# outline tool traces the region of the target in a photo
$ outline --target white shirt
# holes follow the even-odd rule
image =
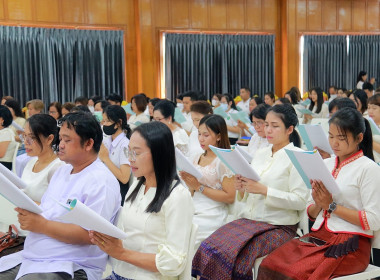
[[[110,171],[105,166],[101,161],[97,159],[79,173],[71,174],[72,166],[67,164],[59,168],[53,176],[47,190],[42,198],[40,206],[43,210],[42,216],[49,220],[62,222],[58,218],[68,211],[63,207],[54,200],[56,200],[66,205],[67,200],[76,198],[109,221],[113,222],[120,206],[121,200],[118,182]],[[64,243],[43,234],[39,234],[31,232],[26,238],[23,251],[0,258],[0,272],[4,271],[21,264],[16,280],[25,275],[31,273],[58,272],[65,272],[73,276],[74,271],[82,269],[86,272],[89,280],[96,280],[100,279],[105,268],[108,256],[95,245],[76,245]]]
[[[356,88],[358,89],[362,89],[364,82],[363,81],[359,81],[357,84]]]
[[[186,113],[185,111],[182,111],[183,116],[186,118],[186,122],[184,122],[181,124],[182,128],[186,130],[186,131],[190,133],[195,127],[194,128],[193,122],[191,116],[191,112]]]
[[[192,131],[189,137],[189,149],[188,156],[191,157],[192,155],[199,154],[204,152],[200,145],[198,137],[198,131],[197,129],[193,131]]]
[[[216,201],[209,198],[201,192],[195,192],[193,198],[195,210],[193,222],[199,226],[196,239],[196,249],[200,244],[201,242],[226,223],[228,212],[228,205],[225,203]],[[192,162],[197,169],[202,173],[202,178],[198,180],[203,186],[218,190],[222,190],[222,183],[225,177],[230,178],[235,175],[223,164],[217,156],[209,165],[203,167],[198,164],[201,154],[197,154],[194,158]]]
[[[321,109],[322,110],[318,113],[316,113],[317,108],[317,104],[315,104],[314,108],[313,106],[313,110],[311,110],[314,114],[311,116],[314,118],[328,118],[329,116],[329,114],[328,105],[327,105],[324,103],[323,102]],[[308,107],[309,111],[310,109],[310,104]],[[309,123],[312,121],[310,120],[308,123]]]
[[[301,150],[293,145],[293,143],[289,143],[288,145],[277,151],[272,157],[272,145],[257,151],[251,165],[261,177],[260,183],[268,187],[267,196],[249,193],[244,194],[243,201],[246,201],[244,209],[241,214],[241,218],[245,218],[258,221],[266,222],[273,225],[296,225],[299,221],[299,215],[298,211],[305,209],[310,193],[299,174],[287,155],[284,149]]]
[[[129,117],[128,122],[127,122],[131,129],[132,130],[134,129],[141,124],[150,122],[150,118],[143,112],[143,113],[132,115]]]
[[[229,116],[225,119],[227,126],[237,127],[237,123],[230,115],[232,113],[237,113],[238,111],[231,108],[228,112],[226,112],[228,115]],[[238,138],[240,137],[240,133],[237,133],[228,131],[228,137],[231,138]]]
[[[373,148],[373,153],[375,162],[380,163],[380,153],[376,152]],[[380,135],[373,135],[373,141],[377,143],[380,143]]]
[[[254,157],[256,153],[258,150],[269,146],[270,145],[266,138],[260,137],[256,132],[251,138],[248,145],[248,153]]]
[[[12,162],[15,149],[15,143],[13,143],[11,142],[15,142],[15,135],[13,131],[12,131],[10,127],[7,127],[0,130],[0,142],[6,142],[10,141],[11,143],[9,143],[7,150],[4,156],[5,157],[0,158],[0,161],[3,162]]]
[[[134,202],[126,201],[118,221],[117,226],[127,234],[127,238],[123,242],[123,247],[135,251],[146,253],[155,254],[156,266],[159,272],[151,272],[128,263],[111,258],[113,270],[116,274],[129,279],[142,279],[146,280],[155,279],[178,279],[178,275],[182,272],[186,264],[187,255],[192,224],[194,209],[190,192],[183,185],[178,184],[164,202],[161,209],[158,213],[147,213],[146,210],[148,206],[152,201],[156,193],[156,188],[151,187],[144,195],[145,187],[146,186],[142,185]],[[134,189],[137,187],[138,181],[136,181],[130,188],[127,195],[128,198]]]
[[[174,146],[178,148],[185,156],[187,156],[189,151],[189,137],[186,132],[183,128],[178,127],[172,131],[173,136]]]
[[[361,156],[361,150],[341,163],[339,169],[334,173],[336,182],[341,190],[340,194],[333,195],[333,199],[337,204],[353,210],[357,210],[362,226],[358,226],[348,222],[334,214],[334,211],[330,216],[330,218],[324,219],[322,210],[318,215],[312,229],[316,230],[320,229],[323,225],[331,232],[342,233],[355,233],[369,237],[373,237],[373,232],[380,229],[380,198],[379,194],[380,168],[377,164],[365,156]],[[330,171],[335,170],[338,158],[328,158],[324,161]],[[311,200],[308,205],[315,203]]]
[[[103,140],[104,145],[105,145],[109,152],[109,157],[112,162],[119,168],[120,168],[120,166],[125,164],[130,165],[129,158],[128,160],[127,154],[129,142],[129,140],[123,132],[117,136],[113,141],[111,136]]]
[[[33,157],[26,165],[23,172],[21,179],[27,184],[27,188],[22,190],[33,200],[37,202],[41,202],[42,197],[48,187],[50,181],[56,170],[61,166],[65,164],[58,157],[54,160],[42,170],[39,172],[33,172],[34,166],[38,159],[38,157]]]
[[[241,110],[245,112],[249,115],[250,114],[249,105],[251,98],[250,98],[246,101],[241,100],[236,106],[240,108]]]

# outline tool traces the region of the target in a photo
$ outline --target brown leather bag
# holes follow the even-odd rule
[[[19,236],[17,228],[14,225],[10,225],[9,228],[8,232],[4,235],[0,237],[0,257],[14,253],[23,250],[24,243],[25,237],[23,236]]]

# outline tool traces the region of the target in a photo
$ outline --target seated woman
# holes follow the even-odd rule
[[[26,121],[26,120],[23,116],[21,107],[20,106],[19,102],[14,99],[6,100],[5,104],[11,112],[13,120],[16,124],[22,128],[24,128]],[[19,135],[22,134],[22,131],[17,129],[15,126],[11,125],[10,127],[14,133],[15,135],[15,140],[20,143],[19,150],[17,155],[19,155],[25,153],[25,149]]]
[[[135,115],[131,115],[128,120],[128,124],[132,130],[134,129],[141,124],[146,123],[148,123],[150,120],[149,116],[148,116],[144,113],[146,109],[147,105],[147,100],[144,94],[138,94],[134,96],[133,95],[131,102],[131,108]]]
[[[379,128],[380,130],[380,94],[377,94],[368,99],[368,114]],[[373,135],[373,150],[374,158],[375,162],[380,163],[380,135]]]
[[[189,147],[188,148],[189,143],[189,139],[188,135],[185,130],[177,125],[174,118],[175,110],[175,105],[171,101],[165,100],[161,100],[155,105],[153,113],[153,120],[161,122],[167,125],[171,131],[173,135],[174,145],[176,147],[186,156],[188,155]]]
[[[371,128],[368,123],[357,110],[350,108],[343,108],[335,113],[329,121],[329,142],[336,156],[335,159],[326,159],[325,163],[335,179],[341,192],[332,196],[322,182],[318,180],[311,181],[313,201],[309,203],[307,210],[309,217],[315,220],[312,232],[299,239],[295,239],[282,246],[265,258],[260,267],[257,279],[292,279],[296,280],[311,279],[323,280],[360,272],[366,269],[369,263],[371,250],[370,239],[375,231],[380,229],[380,199],[378,193],[378,183],[380,179],[380,167],[373,161]]]
[[[13,131],[9,127],[11,124],[13,119],[10,111],[5,105],[0,105],[0,164],[2,164],[10,170],[12,170],[12,162],[16,146],[15,135]]]
[[[124,241],[95,232],[90,232],[91,241],[101,249],[112,257],[112,275],[107,279],[175,279],[184,269],[188,258],[187,254],[188,250],[194,210],[190,193],[180,182],[176,172],[175,153],[172,134],[166,125],[159,122],[152,122],[138,126],[130,138],[128,154],[134,176],[140,179],[131,186],[128,192],[126,201],[118,221],[117,226],[126,232],[128,236]]]
[[[255,134],[256,132],[254,126],[251,124],[247,124],[239,120],[238,121],[237,120],[238,126],[241,130],[240,132],[241,136],[251,136]],[[265,104],[259,96],[256,95],[252,97],[249,103],[250,120],[251,118],[251,114],[253,109],[255,109],[258,105],[263,104]],[[239,141],[236,142],[239,144]]]
[[[227,124],[228,136],[231,145],[234,145],[238,139],[240,135],[240,129],[237,122],[232,118],[230,114],[237,113],[237,108],[235,104],[235,102],[230,94],[223,94],[220,104],[221,108],[226,112],[228,116],[225,120],[226,124]]]
[[[153,98],[149,100],[148,104],[149,112],[149,116],[151,122],[153,120],[153,116],[154,106],[160,101],[162,100],[158,98]]]
[[[53,117],[54,119],[59,120],[61,117],[62,119],[62,106],[60,102],[51,102],[48,107],[48,111],[49,115]]]
[[[328,106],[324,102],[323,92],[321,88],[317,87],[310,90],[310,94],[309,97],[311,101],[310,104],[307,109],[309,109],[313,114],[314,115],[308,114],[304,114],[303,117],[303,123],[306,124],[310,123],[313,118],[328,118],[329,116]]]
[[[264,95],[264,102],[270,106],[273,106],[276,100],[276,97],[274,93],[272,92],[266,92]]]
[[[261,104],[251,111],[250,118],[252,121],[252,125],[254,128],[256,132],[251,138],[248,145],[248,153],[254,156],[259,149],[269,146],[269,142],[266,138],[265,129],[265,121],[266,115],[268,111],[271,106],[270,106],[266,104]]]
[[[367,111],[368,105],[368,97],[366,93],[362,90],[361,89],[357,89],[350,93],[349,98],[355,102],[357,109],[363,116],[367,116],[368,115]]]
[[[23,171],[21,179],[27,184],[27,188],[22,190],[31,198],[39,204],[43,195],[47,189],[52,176],[59,167],[64,164],[56,155],[53,146],[58,135],[57,121],[52,117],[46,114],[36,114],[29,118],[25,126],[23,138],[24,140],[26,153],[31,159],[26,165]]]
[[[297,171],[286,154],[285,149],[294,149],[299,150],[300,140],[298,133],[294,129],[298,122],[298,118],[291,105],[276,105],[270,108],[266,116],[265,125],[266,138],[271,145],[258,151],[251,164],[261,178],[259,182],[251,180],[236,174],[235,186],[238,191],[237,199],[246,202],[239,219],[227,224],[219,229],[202,243],[194,257],[192,273],[194,277],[198,276],[202,279],[252,279],[252,268],[256,258],[264,256],[289,240],[295,237],[298,223],[300,219],[298,211],[304,211],[309,193]],[[214,269],[217,267],[223,267],[223,269]]]
[[[228,169],[212,151],[208,145],[212,145],[219,148],[228,149],[230,148],[227,132],[226,124],[223,118],[218,115],[207,115],[201,119],[199,124],[198,135],[200,145],[204,152],[196,154],[192,161],[195,166],[202,174],[202,178],[198,180],[193,176],[185,172],[180,172],[181,177],[189,188],[192,194],[195,208],[194,223],[199,225],[196,242],[196,248],[198,248],[201,242],[219,228],[225,224],[228,214],[228,204],[234,203],[235,191],[233,183],[234,179],[233,173]]]
[[[131,172],[130,163],[126,155],[126,152],[128,148],[129,141],[128,137],[130,137],[131,131],[127,123],[125,110],[120,105],[111,105],[106,107],[102,117],[103,123],[103,133],[111,137],[104,138],[99,153],[99,158],[109,169],[118,180],[120,185],[121,198],[121,205],[124,205],[124,200],[129,188],[129,181]]]

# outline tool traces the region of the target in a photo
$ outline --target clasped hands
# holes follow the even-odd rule
[[[195,176],[192,175],[184,171],[180,171],[179,174],[182,180],[184,181],[191,191],[199,191],[199,189],[201,186],[201,185]]]
[[[320,208],[325,210],[329,209],[329,205],[333,202],[333,199],[331,194],[326,188],[321,180],[310,180],[310,183],[312,187],[312,196],[316,206],[320,207]]]
[[[235,189],[243,193],[247,192],[255,194],[260,194],[266,196],[268,187],[264,185],[257,181],[252,180],[247,178],[240,175],[236,175],[235,178]]]

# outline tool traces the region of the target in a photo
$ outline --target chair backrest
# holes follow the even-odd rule
[[[21,144],[15,141],[13,141],[8,145],[13,145],[10,147],[15,149],[14,150],[12,161],[12,172],[16,173],[16,167],[15,169],[16,163],[16,159],[18,151],[18,149],[20,145]]]
[[[193,223],[190,236],[189,245],[187,255],[186,265],[183,272],[179,275],[179,280],[190,280],[192,279],[191,275],[192,265],[193,256],[195,255],[194,249],[195,245],[196,237],[198,229],[198,225],[194,224]]]

